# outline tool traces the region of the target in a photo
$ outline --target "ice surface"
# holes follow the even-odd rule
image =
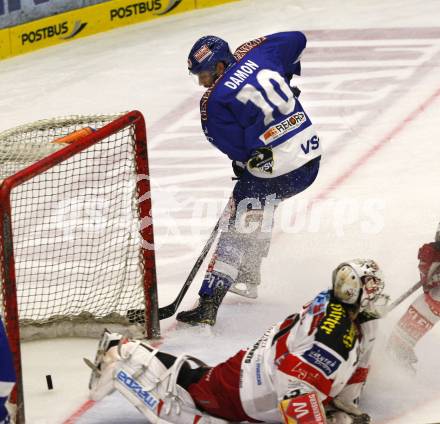
[[[249,0],[112,31],[1,62],[0,130],[38,119],[81,113],[108,113],[137,108],[145,114],[148,124],[158,262],[159,295],[162,306],[172,300],[198,255],[232,188],[230,163],[204,140],[198,121],[197,105],[201,92],[187,75],[186,54],[195,39],[210,32],[228,39],[232,47],[263,34],[292,29],[305,30],[310,41],[303,59],[303,76],[298,80],[304,107],[318,127],[326,153],[318,179],[307,192],[284,203],[277,212],[277,226],[269,256],[263,266],[263,280],[258,301],[250,301],[229,294],[219,314],[218,324],[212,331],[196,329],[175,330],[173,318],[162,323],[165,350],[176,353],[184,351],[214,364],[254,341],[272,323],[295,311],[318,291],[329,284],[331,270],[341,261],[359,256],[375,258],[384,268],[389,293],[395,298],[417,280],[417,250],[420,245],[433,239],[439,216],[440,157],[439,98],[440,4],[435,0],[371,0],[253,1]],[[391,328],[408,305],[407,301],[384,321],[374,358],[372,373],[362,404],[378,423],[423,424],[440,421],[440,367],[437,354],[440,343],[440,331],[435,327],[416,348],[420,360],[416,377],[407,377],[385,358],[382,347]],[[86,400],[88,372],[81,362],[81,356],[94,356],[95,341],[30,342],[23,346],[29,423],[60,423]],[[113,396],[90,408],[76,423],[142,423],[144,419],[119,396]],[[196,298],[201,272],[182,305],[190,307]],[[55,391],[47,392],[44,381],[44,374],[53,373]],[[311,212],[301,212],[318,198]]]

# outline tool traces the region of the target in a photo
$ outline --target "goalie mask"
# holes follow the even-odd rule
[[[334,294],[338,299],[344,303],[352,305],[358,305],[360,308],[360,312],[364,312],[374,318],[379,318],[385,314],[389,296],[383,293],[384,283],[382,273],[377,264],[372,260],[367,260],[355,259],[341,264],[334,270],[332,278],[332,283]]]

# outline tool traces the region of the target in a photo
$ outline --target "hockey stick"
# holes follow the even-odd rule
[[[388,313],[394,309],[410,296],[422,286],[422,283],[423,282],[419,281],[411,287],[393,302],[389,305],[388,309]]]
[[[183,286],[177,296],[175,300],[170,304],[166,306],[159,308],[159,321],[170,317],[175,314],[180,304],[183,299],[201,266],[204,261],[214,242],[217,236],[220,224],[225,214],[228,209],[229,201],[228,204],[225,208],[222,214],[218,220],[212,232],[201,253],[196,261],[187,278]]]
[[[162,320],[170,317],[174,315],[188,290],[201,266],[210,250],[217,236],[219,229],[221,223],[229,209],[229,200],[223,211],[211,233],[211,234],[202,251],[195,263],[176,298],[172,303],[164,307],[160,307],[158,312],[159,320]],[[131,323],[144,324],[145,320],[145,312],[142,308],[137,310],[129,310],[127,313],[127,318]]]

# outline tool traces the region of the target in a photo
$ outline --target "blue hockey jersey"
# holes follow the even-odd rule
[[[8,414],[5,406],[6,402],[15,382],[15,374],[11,351],[10,350],[8,340],[1,319],[0,320],[0,424],[8,423],[9,421]]]
[[[248,161],[258,148],[271,148],[273,155],[273,166],[268,172],[263,168],[251,169],[248,164],[248,170],[256,176],[272,178],[284,174],[300,167],[311,160],[321,155],[320,141],[310,119],[297,98],[293,95],[289,82],[294,74],[299,75],[301,70],[300,57],[306,45],[306,36],[300,32],[284,32],[262,37],[243,44],[234,52],[235,61],[203,96],[200,105],[202,128],[208,140],[231,159],[244,162]]]

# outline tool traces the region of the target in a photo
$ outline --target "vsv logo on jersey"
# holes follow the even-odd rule
[[[306,122],[307,118],[303,112],[297,112],[292,115],[279,123],[274,125],[270,127],[258,138],[266,144],[269,144],[274,141],[278,139],[284,135],[298,128]]]
[[[250,169],[257,170],[262,172],[271,174],[273,171],[274,162],[272,149],[270,148],[260,148],[255,151],[253,156],[248,160],[247,165]]]
[[[341,361],[329,352],[327,350],[323,349],[315,345],[307,351],[302,355],[307,362],[318,368],[322,371],[329,377],[340,365]]]
[[[305,144],[301,144],[301,148],[304,153],[307,154],[311,151],[316,150],[319,148],[320,144],[320,140],[318,136],[317,135],[313,135]]]
[[[150,393],[142,388],[139,383],[130,376],[121,370],[117,375],[117,379],[126,387],[138,397],[146,406],[152,410],[154,410],[159,402],[159,400]]]

